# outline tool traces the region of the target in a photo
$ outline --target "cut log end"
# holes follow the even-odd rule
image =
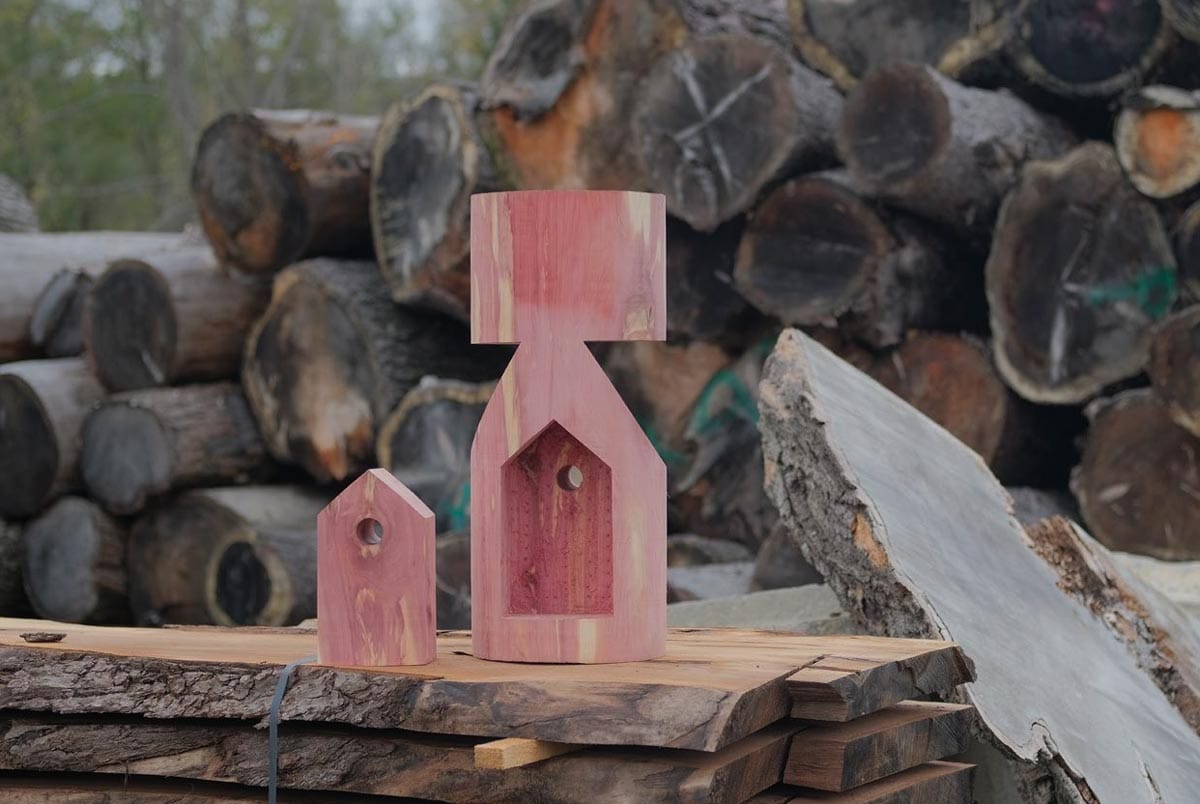
[[[251,272],[270,271],[299,257],[308,241],[308,209],[303,199],[307,188],[295,144],[280,141],[269,132],[265,123],[253,114],[231,113],[220,118],[205,130],[198,145],[192,176],[192,190],[205,233],[221,260]]]
[[[64,497],[29,525],[25,534],[26,548],[24,571],[26,590],[38,616],[57,621],[104,624],[126,623],[131,620],[125,590],[125,533],[117,523],[90,501],[76,497]]]
[[[97,374],[107,388],[122,390],[160,385],[169,381],[175,360],[177,325],[170,289],[162,275],[151,266],[138,260],[124,259],[113,262],[96,283],[92,292],[87,313],[88,342]]]
[[[1152,340],[1147,370],[1156,392],[1167,405],[1174,422],[1200,437],[1200,306],[1193,306],[1161,322]]]
[[[318,499],[285,487],[246,487],[190,492],[180,496],[139,520],[132,530],[129,547],[130,601],[139,624],[173,623],[276,626],[312,616],[315,599],[315,521]]]
[[[92,413],[83,425],[80,469],[82,481],[93,497],[103,502],[110,510],[121,513],[131,513],[142,509],[148,498],[169,490],[171,482],[172,452],[171,440],[157,417],[150,411],[127,404],[105,404]]]
[[[1054,92],[1070,96],[1102,96],[1115,94],[1138,83],[1147,70],[1162,56],[1173,37],[1157,0],[1035,0],[1025,4],[1012,24],[1014,39],[1010,45],[1016,65],[1028,78]]]
[[[375,418],[368,390],[374,384],[362,357],[368,349],[347,312],[313,285],[296,283],[277,299],[249,342],[244,381],[260,422],[314,422],[312,432],[290,432],[286,426],[265,427],[264,435],[276,458],[295,460],[319,480],[342,479],[372,454]]]
[[[29,324],[30,341],[47,357],[69,357],[79,355],[83,350],[82,318],[85,304],[95,280],[85,272],[71,269],[62,269],[52,277],[35,301]]]
[[[1060,404],[1086,401],[1108,385],[1141,371],[1147,355],[1151,326],[1172,308],[1177,291],[1175,260],[1157,211],[1125,181],[1111,147],[1089,142],[1057,160],[1027,164],[1019,184],[1003,204],[987,266],[987,289],[997,365],[1011,387],[1029,400]],[[1063,265],[1072,266],[1064,280]]]
[[[846,311],[895,241],[874,210],[851,192],[829,181],[814,177],[791,180],[771,193],[757,210],[740,244],[735,273],[738,291],[758,309],[789,324],[815,325]]]
[[[1093,406],[1089,411],[1092,420],[1081,462],[1072,478],[1072,486],[1091,534],[1111,549],[1150,555],[1165,560],[1200,560],[1200,541],[1193,523],[1200,521],[1200,467],[1195,456],[1200,455],[1200,440],[1175,424],[1166,406],[1147,390],[1129,391]]]
[[[1132,183],[1144,194],[1157,198],[1171,197],[1191,188],[1200,181],[1200,114],[1197,110],[1197,102],[1192,93],[1170,87],[1154,86],[1144,88],[1127,100],[1116,124],[1114,137],[1117,154]]]
[[[458,87],[433,86],[411,103],[395,104],[385,116],[375,143],[371,184],[371,216],[376,255],[396,301],[426,304],[465,319],[469,310],[470,278],[465,261],[469,244],[468,220],[470,195],[479,190],[480,162],[486,156],[472,131],[470,101]]]
[[[912,64],[896,64],[874,70],[862,80],[848,98],[840,125],[838,140],[842,155],[853,174],[869,188],[888,187],[894,191],[896,187],[919,177],[950,143],[951,117],[948,100],[936,81],[925,67]]]
[[[22,377],[11,374],[0,374],[0,455],[0,487],[3,491],[3,514],[14,516],[28,516],[37,512],[50,494],[59,471],[60,459],[53,423],[36,390]]]
[[[814,122],[801,119],[793,93],[789,64],[784,55],[765,42],[746,36],[726,35],[692,41],[663,58],[644,81],[633,119],[634,143],[652,187],[666,196],[668,211],[701,231],[710,231],[745,209],[754,199],[760,188],[793,157],[798,131]],[[753,136],[747,136],[746,120],[756,120]]]

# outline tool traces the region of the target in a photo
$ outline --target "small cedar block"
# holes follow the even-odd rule
[[[321,664],[345,666],[426,665],[435,659],[435,516],[420,499],[384,469],[372,469],[363,474],[318,515],[318,653]]]
[[[666,340],[665,207],[662,195],[635,192],[558,190],[477,194],[471,200],[471,315],[473,343],[518,343],[533,338],[564,338],[582,341]]]

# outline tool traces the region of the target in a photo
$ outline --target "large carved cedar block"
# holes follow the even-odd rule
[[[519,343],[531,338],[558,337],[586,341],[666,340],[665,276],[665,209],[663,196],[649,193],[605,191],[527,191],[474,195],[471,200],[471,322],[473,343]]]
[[[436,657],[435,520],[433,512],[392,474],[379,468],[364,473],[318,515],[318,651],[321,664],[344,666],[420,665],[432,662]]]
[[[476,341],[521,343],[482,416],[473,444],[471,473],[472,601],[473,649],[477,657],[494,660],[575,663],[636,661],[662,655],[666,634],[666,469],[660,458],[588,349],[584,339],[664,338],[662,198],[638,193],[568,191],[494,194],[473,198],[472,237],[473,328]]]

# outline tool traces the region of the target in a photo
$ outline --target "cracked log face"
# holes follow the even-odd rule
[[[1024,785],[1049,776],[1066,787],[1063,799],[1114,802],[1167,801],[1191,801],[1200,772],[1200,739],[1126,645],[1114,639],[1106,622],[1059,588],[1060,576],[1039,557],[1010,511],[1008,496],[975,454],[912,408],[802,334],[786,330],[766,366],[760,401],[767,489],[794,537],[852,614],[873,631],[893,636],[925,636],[955,640],[975,662],[979,681],[967,688],[966,696],[977,708],[983,734],[1014,758]]]
[[[1032,401],[1059,404],[1087,401],[1107,385],[1140,372],[1145,365],[1153,324],[1169,312],[1177,294],[1176,262],[1157,210],[1125,180],[1111,146],[1088,142],[1059,159],[1029,164],[1001,210],[986,268],[987,292],[997,365],[1009,386]]]
[[[1165,560],[1200,560],[1200,538],[1195,523],[1200,520],[1200,439],[1172,422],[1168,406],[1147,390],[1138,389],[1098,402],[1087,408],[1091,422],[1081,462],[1072,475],[1072,487],[1088,527],[1097,539],[1112,549],[1148,555]]]
[[[765,185],[784,168],[797,163],[813,164],[832,154],[832,125],[841,108],[841,98],[827,80],[795,62],[764,40],[733,34],[697,39],[663,57],[645,79],[633,120],[634,144],[653,190],[666,195],[668,211],[701,231],[710,231],[749,207]],[[746,120],[760,121],[758,125],[747,127]]]

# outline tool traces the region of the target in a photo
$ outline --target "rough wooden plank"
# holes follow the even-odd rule
[[[529,765],[547,759],[580,750],[582,745],[567,743],[560,743],[522,738],[505,738],[476,745],[474,749],[475,767],[483,769],[502,770]]]
[[[918,654],[907,656],[881,664],[845,656],[826,656],[801,670],[787,681],[793,699],[792,717],[812,720],[847,722],[906,700],[931,695],[946,695],[959,685],[975,680],[974,666],[956,646],[940,646]]]
[[[968,804],[973,801],[972,790],[973,765],[950,762],[931,762],[846,792],[819,791],[780,785],[751,800],[747,804]]]
[[[932,760],[938,760],[965,751],[969,743],[973,712],[972,706],[959,704],[909,701],[848,723],[810,728],[796,735],[791,744],[783,781],[799,786],[831,791],[843,791],[864,785]]]
[[[714,751],[788,716],[791,702],[785,679],[826,655],[854,656],[881,663],[931,650],[930,641],[837,636],[818,637],[727,629],[671,631],[664,658],[641,663],[608,665],[540,665],[485,662],[470,656],[470,635],[462,631],[438,634],[438,661],[425,667],[350,670],[308,665],[296,668],[281,710],[281,719],[493,737],[519,736],[560,742],[659,746]],[[92,627],[0,618],[0,708],[75,714],[133,714],[156,718],[217,718],[256,719],[265,717],[282,665],[316,653],[316,633],[307,629],[221,628],[174,628],[166,630]],[[19,633],[49,628],[68,635],[53,645],[27,645]]]
[[[322,664],[358,666],[425,665],[436,658],[435,536],[434,515],[422,501],[384,469],[372,469],[363,474],[317,516],[318,559],[318,652]]]
[[[404,732],[322,728],[292,724],[281,731],[279,785],[292,789],[412,797],[452,802],[572,802],[605,801],[738,803],[779,782],[789,741],[800,726],[785,721],[714,753],[690,751],[595,747],[505,770],[478,768],[471,742]],[[190,721],[163,723],[131,718],[75,718],[14,716],[0,719],[0,768],[8,769],[174,777],[264,787],[267,777],[267,735],[249,725]]]
[[[264,800],[263,790],[239,785],[112,775],[36,774],[0,772],[0,785],[6,804],[126,804],[243,804],[248,801],[258,804]],[[375,800],[356,795],[345,795],[281,790],[278,797],[279,804],[365,804]]]
[[[1023,781],[1049,778],[1063,793],[1104,802],[1189,801],[1200,773],[1200,738],[1104,622],[1056,587],[1059,577],[1031,548],[1003,490],[975,455],[950,435],[799,332],[786,331],[767,365],[760,400],[768,488],[785,521],[852,614],[878,632],[952,638],[971,654],[980,678],[964,692],[978,712],[982,731],[1015,758]]]

